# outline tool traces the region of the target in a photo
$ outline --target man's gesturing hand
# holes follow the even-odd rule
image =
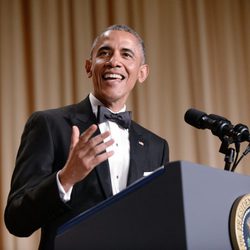
[[[65,165],[62,170],[59,174],[60,181],[66,192],[76,183],[84,179],[93,169],[93,168],[113,155],[113,151],[106,152],[107,147],[111,146],[114,143],[113,138],[105,142],[103,140],[110,136],[110,132],[108,131],[98,135],[94,137],[92,137],[97,129],[97,125],[91,125],[81,136],[78,127],[74,126],[72,128],[72,132],[70,149],[68,159]]]

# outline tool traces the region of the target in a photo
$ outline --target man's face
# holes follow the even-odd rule
[[[94,95],[107,106],[119,109],[124,105],[130,92],[137,81],[142,82],[145,80],[148,74],[148,65],[142,65],[142,49],[136,37],[131,33],[123,31],[106,31],[99,39],[93,50],[92,59],[86,61],[86,70],[89,77],[92,77],[94,90]]]

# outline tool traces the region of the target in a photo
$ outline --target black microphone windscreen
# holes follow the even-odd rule
[[[218,121],[222,120],[220,121],[228,121],[226,122],[230,123],[230,121],[223,117],[218,115],[212,114],[210,114],[209,117],[210,118],[214,120]]]
[[[187,123],[199,129],[203,128],[202,123],[201,125],[202,117],[207,115],[207,114],[198,110],[194,109],[190,108],[192,109],[187,110],[185,114],[184,119]]]

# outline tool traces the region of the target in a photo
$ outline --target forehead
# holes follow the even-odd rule
[[[99,50],[100,48],[105,47],[124,49],[131,49],[134,51],[139,51],[140,46],[139,43],[138,39],[132,34],[128,32],[124,31],[113,30],[109,30],[109,31],[104,32],[99,38],[96,43],[93,49],[93,52],[95,52]]]

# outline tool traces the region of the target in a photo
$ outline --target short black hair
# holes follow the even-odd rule
[[[143,59],[142,62],[143,65],[146,61],[146,56],[145,45],[143,39],[141,37],[135,30],[128,26],[126,25],[117,24],[110,26],[105,29],[101,34],[96,37],[92,45],[91,52],[91,58],[92,56],[93,50],[95,47],[98,41],[103,34],[108,31],[123,31],[128,32],[135,36],[137,39],[141,48],[142,52]]]

